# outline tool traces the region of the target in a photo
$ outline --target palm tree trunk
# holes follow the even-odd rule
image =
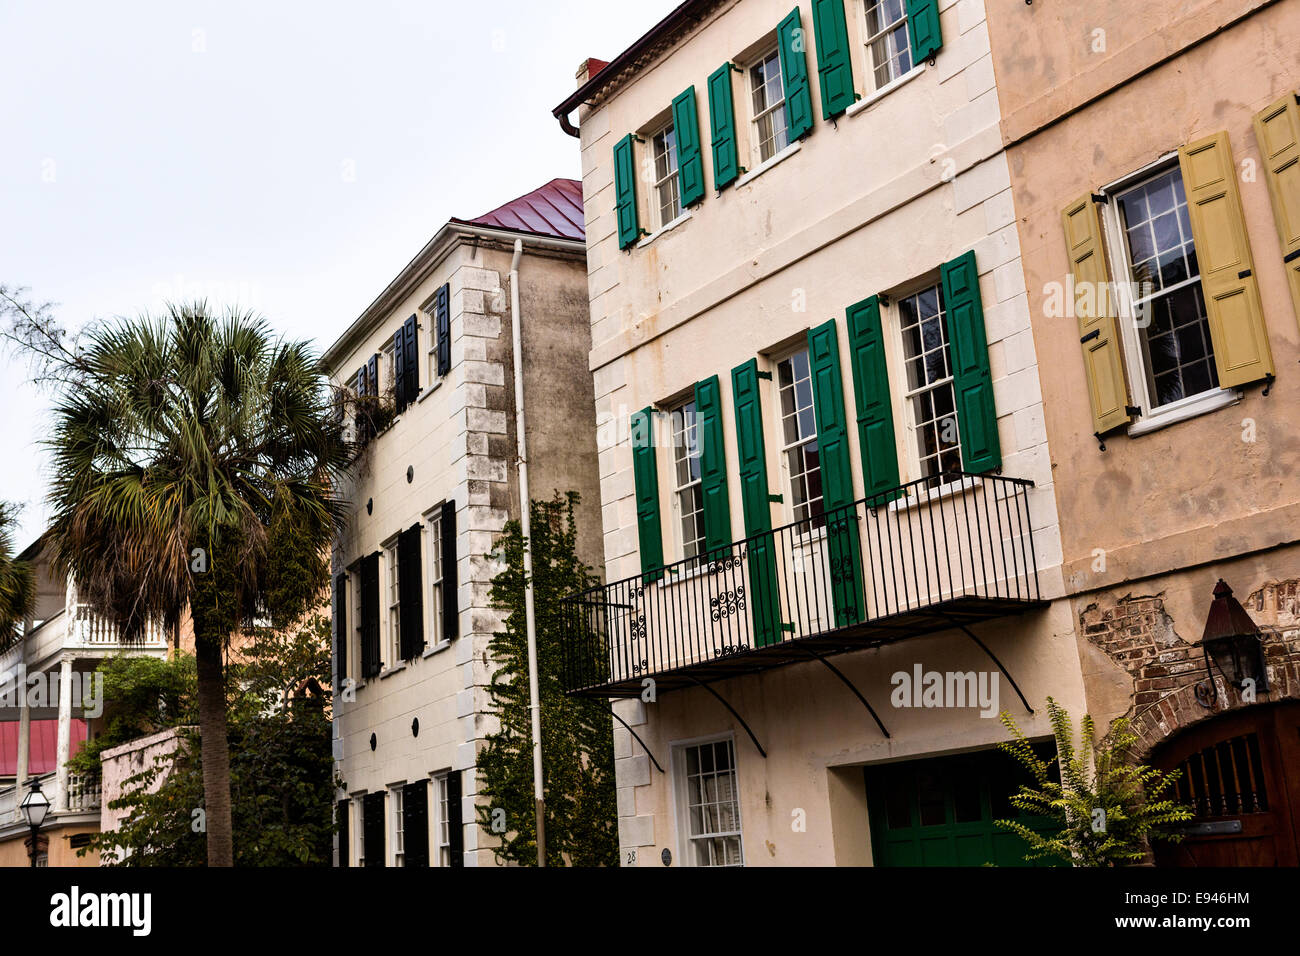
[[[196,636],[197,693],[198,697],[208,863],[209,867],[233,867],[233,845],[229,756],[225,686],[221,642]]]

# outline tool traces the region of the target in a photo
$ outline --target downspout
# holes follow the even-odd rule
[[[529,493],[525,420],[525,409],[519,281],[519,266],[523,251],[523,241],[516,238],[510,274],[511,320],[512,325],[518,459],[518,476],[522,534],[524,539],[523,560],[531,725],[538,866],[545,867],[544,796],[542,766],[541,728],[531,538],[531,501]]]

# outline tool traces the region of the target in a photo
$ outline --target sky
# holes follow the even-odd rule
[[[87,320],[153,311],[169,300],[197,298],[256,309],[287,335],[328,346],[449,218],[480,215],[557,177],[581,178],[578,142],[561,131],[550,111],[574,89],[576,68],[588,57],[612,59],[676,6],[676,0],[596,0],[437,2],[101,2],[4,1],[0,19],[0,284],[30,287],[32,299],[56,302],[56,317],[73,329]],[[31,379],[24,361],[0,356],[0,499],[23,505],[18,546],[29,544],[43,528],[46,475],[41,440],[48,427],[50,395]]]

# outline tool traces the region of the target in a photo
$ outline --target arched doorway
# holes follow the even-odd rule
[[[1300,866],[1300,701],[1248,706],[1194,725],[1154,751],[1150,763],[1164,770],[1182,769],[1176,798],[1193,807],[1196,817],[1190,835],[1179,844],[1157,843],[1156,862],[1163,866]]]

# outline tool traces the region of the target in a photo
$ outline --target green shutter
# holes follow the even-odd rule
[[[737,432],[737,454],[746,537],[755,536],[746,545],[754,645],[759,648],[777,642],[781,635],[779,597],[777,583],[774,541],[768,533],[772,528],[757,362],[752,359],[732,371],[732,386]]]
[[[742,172],[739,164],[731,72],[735,69],[731,63],[726,63],[709,77],[708,88],[714,179],[715,188],[721,190],[736,180]]]
[[[942,38],[937,0],[907,0],[907,7],[911,52],[914,65],[935,56],[942,46]]]
[[[701,201],[705,195],[705,182],[697,112],[695,87],[691,86],[673,100],[672,108],[673,122],[676,135],[680,184],[680,201],[684,209]]]
[[[899,473],[891,394],[888,377],[878,295],[848,307],[847,318],[855,398],[855,408],[863,469],[864,493],[868,497],[891,493],[899,487]]]
[[[614,147],[614,168],[619,241],[620,249],[624,249],[636,243],[640,235],[636,193],[635,136],[627,135]]]
[[[652,407],[631,415],[631,433],[639,547],[642,572],[646,574],[663,566],[663,539],[661,525]],[[651,580],[656,580],[663,575],[660,570]]]
[[[827,541],[833,601],[837,628],[857,623],[863,618],[863,600],[861,552],[853,490],[848,426],[845,416],[840,359],[835,322],[832,320],[808,332],[809,355],[825,511],[827,515]]]
[[[727,547],[732,541],[731,532],[725,449],[719,378],[714,376],[697,384],[695,390],[697,437],[699,446],[706,547],[710,553]],[[722,555],[710,554],[710,560],[716,560]]]
[[[813,18],[823,119],[829,120],[841,114],[856,101],[846,18],[843,0],[813,0]]]
[[[797,7],[780,23],[778,30],[780,62],[785,90],[788,133],[791,142],[798,140],[810,132],[813,125],[813,117],[806,55],[807,37],[801,25],[800,13]]]
[[[993,389],[990,370],[975,254],[972,250],[943,265],[941,271],[942,290],[949,334],[955,398],[962,449],[963,471],[981,473],[1000,469],[1002,464]]]

